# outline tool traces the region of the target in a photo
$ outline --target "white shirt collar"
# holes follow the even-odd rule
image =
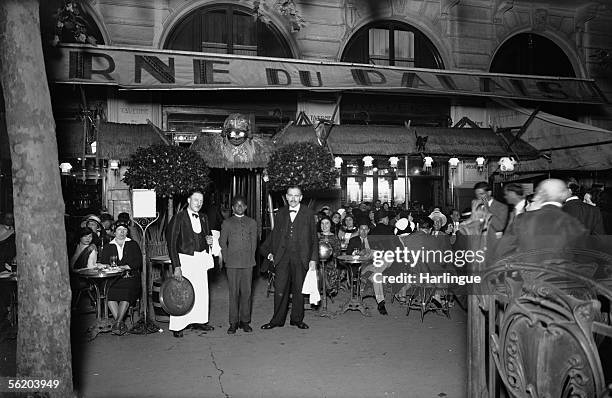
[[[490,207],[492,204],[494,200],[494,198],[490,198],[487,202],[488,206]]]
[[[289,206],[289,210],[294,210],[299,211],[300,207],[300,204],[299,204],[295,207],[293,207]]]
[[[110,242],[110,244],[113,244],[118,245],[118,241],[117,243],[116,238],[112,239]],[[133,240],[128,237],[126,237],[125,242],[129,241]]]
[[[198,216],[200,215],[196,212],[195,212],[188,207],[187,210],[190,215],[195,214],[199,215]]]
[[[521,211],[525,208],[526,204],[526,200],[524,198],[515,205],[515,210],[517,211]]]
[[[235,217],[240,218],[244,217],[244,214],[240,215],[234,214]]]
[[[540,208],[546,205],[553,205],[559,208],[563,207],[561,206],[563,205],[557,202],[551,201],[547,201],[549,202],[543,202],[540,206]]]
[[[578,200],[580,199],[576,196],[572,196],[568,198],[567,197],[566,202],[568,202],[572,200]]]

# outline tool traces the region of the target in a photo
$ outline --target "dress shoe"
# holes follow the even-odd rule
[[[296,326],[300,329],[309,329],[309,327],[306,323],[299,321],[301,322],[295,322],[291,321],[289,325]]]
[[[240,326],[243,330],[245,332],[249,333],[253,331],[252,327],[247,323],[241,323]]]
[[[268,323],[263,325],[262,324],[261,329],[262,329],[266,330],[275,328],[276,327],[281,327],[281,325],[277,325],[272,323]]]
[[[227,332],[227,334],[235,334],[237,330],[238,326],[237,324],[231,324],[228,329]]]
[[[386,309],[384,300],[379,303],[378,304],[378,310],[381,315],[387,315],[388,313]]]
[[[173,336],[176,338],[182,338],[184,335],[182,330],[180,331],[173,331]]]
[[[207,323],[205,324],[193,324],[191,327],[192,329],[202,331],[213,331],[214,329],[215,328]]]

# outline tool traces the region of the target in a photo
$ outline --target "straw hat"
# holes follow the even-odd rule
[[[441,212],[439,208],[434,208],[433,212],[429,215],[429,218],[435,222],[436,219],[440,219],[443,226],[444,225],[447,223],[447,219],[445,215]]]
[[[93,214],[91,214],[84,217],[82,223],[81,221],[80,227],[86,227],[86,224],[90,221],[95,221],[99,226],[101,230],[102,228],[101,219],[97,216]]]

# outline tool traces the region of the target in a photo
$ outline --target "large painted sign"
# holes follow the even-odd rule
[[[115,85],[125,89],[139,89],[158,90],[162,89],[227,90],[305,90],[328,91],[359,91],[438,94],[443,95],[461,95],[535,100],[541,101],[593,103],[607,103],[606,99],[593,80],[583,79],[478,73],[442,70],[380,66],[331,62],[268,58],[247,56],[113,47],[104,46],[65,45],[58,48],[60,54],[48,58],[48,69],[51,80],[60,83]]]

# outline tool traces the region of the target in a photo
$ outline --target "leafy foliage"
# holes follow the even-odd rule
[[[97,41],[95,37],[87,34],[87,21],[83,18],[79,3],[73,0],[65,0],[64,5],[57,10],[57,19],[55,27],[55,35],[52,42],[54,46],[65,40],[62,40],[63,32],[67,31],[71,33],[77,43],[87,43],[95,45]]]
[[[267,169],[269,180],[269,187],[274,191],[282,191],[290,186],[295,185],[299,186],[303,191],[324,190],[334,188],[338,174],[331,155],[328,149],[309,143],[301,143],[299,144],[288,145],[277,149],[271,156]]]
[[[189,190],[198,188],[205,191],[209,188],[211,180],[208,176],[209,170],[198,153],[189,149],[178,146],[170,146],[161,144],[139,149],[130,158],[131,166],[125,174],[124,182],[134,189],[155,189],[158,196],[167,197],[187,194]]]
[[[253,0],[253,9],[256,18],[267,24],[272,23],[266,14],[267,12],[276,11],[288,20],[290,24],[292,32],[298,32],[302,27],[306,26],[306,22],[298,10],[293,0]]]

